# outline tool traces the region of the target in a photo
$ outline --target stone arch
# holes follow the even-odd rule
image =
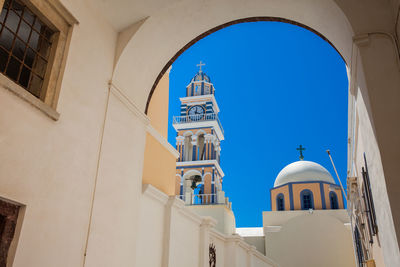
[[[191,192],[191,184],[190,177],[195,176],[193,175],[198,175],[202,177],[202,175],[200,171],[193,169],[184,173],[183,178],[183,194],[187,192]],[[202,181],[197,184],[199,184],[203,183],[203,181]]]
[[[140,110],[145,111],[150,101],[155,87],[160,79],[174,61],[180,54],[197,41],[213,32],[237,23],[257,21],[278,21],[291,23],[309,29],[331,43],[348,63],[351,57],[353,32],[345,14],[334,1],[273,1],[253,0],[249,1],[233,0],[227,0],[211,1],[206,4],[202,2],[193,0],[183,1],[175,4],[173,9],[162,11],[145,20],[126,45],[119,58],[114,70],[113,83],[126,93],[127,97],[133,100]]]

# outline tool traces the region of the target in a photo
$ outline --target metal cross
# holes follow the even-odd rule
[[[300,148],[296,148],[299,152],[300,150],[300,157],[299,157],[301,161],[302,159],[303,161],[304,157],[302,152],[305,150],[307,150],[303,147],[302,146],[301,144],[299,147]]]
[[[202,61],[200,61],[200,63],[195,66],[198,66],[200,68],[199,71],[200,73],[202,70],[202,66],[205,66],[204,62],[203,64]]]

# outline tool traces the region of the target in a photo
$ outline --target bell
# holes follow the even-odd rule
[[[192,182],[191,188],[193,189],[193,190],[197,188],[197,182],[200,182],[201,181],[201,177],[200,175],[196,175],[191,178]]]
[[[196,186],[196,181],[194,180],[192,180],[192,184],[191,187],[194,191],[196,189],[197,185]]]

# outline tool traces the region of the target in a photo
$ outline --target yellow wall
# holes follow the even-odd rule
[[[293,196],[294,210],[301,210],[301,204],[300,193],[305,189],[312,191],[313,195],[314,205],[314,209],[322,209],[322,204],[320,188],[320,184],[318,183],[302,183],[300,184],[293,184]]]
[[[180,189],[181,179],[180,177],[176,175],[175,178],[175,195],[180,195]]]
[[[336,193],[338,200],[339,209],[343,209],[344,207],[343,199],[342,194],[342,192],[340,188],[335,188],[334,191]],[[331,208],[330,204],[329,193],[329,184],[324,184],[323,187],[324,185],[325,198],[326,208],[329,209]]]
[[[149,117],[151,124],[164,138],[168,139],[168,118],[169,84],[169,72],[166,72],[160,80],[152,96],[147,115]]]
[[[285,210],[290,210],[290,203],[289,186],[287,185],[285,186],[283,186],[276,189],[272,189],[271,192],[271,207],[272,211],[276,211],[276,198],[278,194],[282,193],[284,196],[284,200]]]
[[[162,144],[155,138],[151,134],[147,133],[145,151],[143,172],[142,183],[146,184],[150,184],[162,191],[168,195],[175,195],[176,191],[176,178],[175,176],[176,160],[175,156]],[[149,106],[148,115],[151,125],[160,135],[167,139],[168,135],[168,106],[169,84],[169,71],[162,78],[156,88]]]
[[[168,195],[175,195],[175,171],[176,159],[174,155],[169,151],[161,144],[151,135],[148,132],[146,136],[146,141],[144,161],[142,184],[150,184]]]

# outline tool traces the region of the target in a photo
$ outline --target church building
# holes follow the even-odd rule
[[[356,266],[352,242],[350,221],[347,212],[344,208],[344,197],[343,190],[335,181],[327,169],[315,162],[305,160],[301,151],[305,149],[300,145],[300,160],[289,164],[280,171],[275,180],[274,187],[270,190],[271,210],[263,212],[263,228],[238,228],[237,232],[244,237],[247,242],[256,246],[258,250],[262,252],[281,266],[288,267],[302,267],[315,266],[334,267],[338,266],[345,267],[351,267]]]

